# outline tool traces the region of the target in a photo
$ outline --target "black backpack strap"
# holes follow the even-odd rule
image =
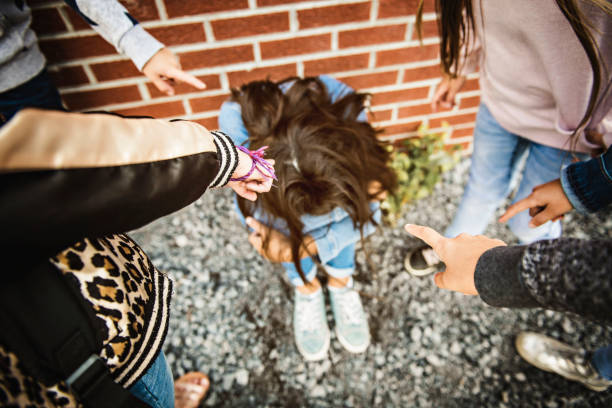
[[[47,386],[65,381],[79,401],[86,407],[99,408],[131,407],[144,408],[149,406],[118,384],[114,382],[105,363],[97,354],[102,346],[101,339],[92,324],[91,316],[86,309],[85,302],[69,287],[67,282],[50,262],[44,262],[35,268],[23,272],[13,271],[5,275],[8,279],[0,285],[0,341],[12,352],[16,354],[25,372]]]

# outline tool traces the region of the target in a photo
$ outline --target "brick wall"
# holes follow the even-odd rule
[[[48,59],[51,73],[69,110],[103,109],[131,115],[149,115],[161,118],[187,118],[216,129],[219,107],[229,94],[230,88],[252,80],[268,77],[275,80],[294,75],[306,76],[324,73],[333,75],[355,88],[372,94],[372,122],[386,129],[383,138],[393,140],[411,136],[420,122],[428,120],[431,128],[438,128],[444,119],[452,125],[452,137],[449,142],[469,146],[479,99],[477,77],[470,77],[458,98],[458,106],[453,110],[432,114],[428,104],[440,77],[438,62],[438,41],[432,0],[426,0],[423,45],[417,40],[414,25],[417,0],[125,0],[121,1],[148,31],[173,50],[181,58],[182,67],[206,82],[207,90],[201,91],[182,85],[175,96],[162,95],[126,58],[119,55],[75,13],[61,1],[30,0],[34,17],[33,25],[40,37],[41,47]]]

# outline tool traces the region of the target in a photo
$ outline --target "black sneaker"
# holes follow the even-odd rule
[[[406,271],[415,276],[424,276],[437,271],[442,264],[442,262],[433,249],[429,245],[425,245],[413,249],[407,254],[404,260],[404,264]]]

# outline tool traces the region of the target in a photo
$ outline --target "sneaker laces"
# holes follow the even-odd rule
[[[363,319],[363,310],[358,293],[352,289],[348,289],[343,293],[338,293],[336,296],[337,303],[343,319],[350,325],[358,325],[362,323]]]
[[[441,262],[440,258],[438,256],[435,251],[431,248],[426,248],[421,251],[421,253],[423,258],[429,267],[430,266],[435,265]]]
[[[297,314],[297,326],[300,331],[309,332],[314,332],[321,326],[323,315],[320,311],[319,296],[313,297],[305,297],[300,301],[299,306],[300,310]]]

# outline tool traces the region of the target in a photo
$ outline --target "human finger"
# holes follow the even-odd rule
[[[254,233],[255,233],[264,237],[266,236],[269,230],[269,227],[252,217],[247,217],[245,221],[248,226],[253,229]]]
[[[440,255],[436,249],[440,246],[441,242],[446,238],[433,229],[429,227],[417,225],[410,224],[406,224],[404,227],[407,232],[419,238],[428,244]]]
[[[164,93],[171,96],[174,95],[174,89],[170,84],[159,77],[159,76],[155,75],[154,77],[149,77],[157,88],[159,90],[163,93]]]
[[[447,289],[444,278],[445,276],[445,271],[437,273],[434,276],[434,282],[438,288],[443,289]]]
[[[552,220],[558,216],[553,209],[552,206],[548,206],[544,210],[540,212],[531,219],[529,223],[529,227],[534,228],[539,226],[551,220]]]
[[[261,181],[247,181],[246,184],[246,188],[251,191],[253,191],[259,193],[264,193],[270,191],[272,184],[273,180],[269,178]]]
[[[507,208],[506,212],[497,220],[501,223],[504,223],[519,213],[523,211],[532,207],[536,207],[537,203],[534,197],[531,195],[519,201],[518,201]]]
[[[254,248],[257,252],[263,255],[263,237],[257,233],[253,232],[253,233],[249,234],[248,239],[249,242]]]
[[[166,74],[168,77],[188,84],[198,89],[205,89],[206,87],[205,83],[200,80],[194,76],[186,72],[179,68],[171,67],[167,69]]]

